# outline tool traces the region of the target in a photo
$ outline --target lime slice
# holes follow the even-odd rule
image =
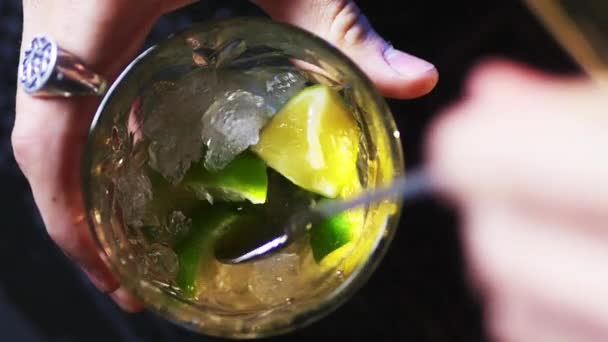
[[[358,124],[337,92],[325,85],[316,85],[304,89],[289,100],[262,130],[258,144],[251,149],[264,160],[269,166],[300,187],[330,198],[335,198],[343,192],[344,188],[351,187],[359,181],[356,166],[360,133]]]
[[[346,274],[350,274],[369,257],[377,243],[382,237],[379,232],[387,227],[387,220],[396,213],[397,208],[395,204],[390,202],[384,202],[365,215],[363,209],[357,209],[358,213],[352,213],[358,215],[361,223],[355,228],[356,236],[349,242],[338,248],[327,255],[321,260],[320,265],[322,269],[332,269],[338,267]],[[366,230],[362,229],[365,224]]]
[[[217,172],[207,171],[202,160],[192,166],[183,180],[182,185],[192,190],[200,197],[207,199],[211,202],[215,200],[224,201],[235,202],[247,200],[254,204],[258,204],[265,203],[267,195],[268,181],[266,170],[266,164],[261,159],[251,152],[247,151],[238,156],[223,169]]]
[[[310,231],[310,243],[315,261],[319,263],[327,256],[338,249],[357,239],[360,235],[363,224],[363,211],[360,209],[353,209],[339,214],[319,224],[313,226]]]
[[[179,244],[175,247],[175,251],[178,257],[179,263],[179,270],[176,279],[176,283],[186,297],[193,298],[197,296],[199,292],[199,286],[200,272],[212,272],[212,264],[214,260],[213,254],[213,243],[226,227],[233,223],[238,218],[238,214],[231,208],[215,205],[212,209],[206,208],[194,213],[192,217],[192,226],[189,235]]]

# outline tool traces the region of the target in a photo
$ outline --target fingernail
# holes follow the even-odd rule
[[[384,51],[384,58],[394,71],[403,76],[410,78],[418,78],[435,70],[435,66],[429,62],[396,49],[390,46]]]

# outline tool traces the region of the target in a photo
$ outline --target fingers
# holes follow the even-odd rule
[[[161,6],[163,14],[164,13],[172,11],[181,8],[199,1],[200,0],[160,0],[161,2]]]
[[[119,307],[125,311],[131,313],[135,313],[139,312],[143,310],[143,304],[124,287],[120,287],[110,295],[110,296]]]
[[[598,89],[585,81],[547,76],[521,66],[496,61],[476,69],[470,79],[464,101],[445,111],[432,126],[427,145],[427,164],[441,190],[465,211],[465,248],[474,280],[486,296],[491,329],[498,341],[551,341],[569,336],[572,340],[603,341],[608,337],[608,292],[604,285],[608,280],[604,265],[608,260],[606,227],[605,223],[608,218],[608,160],[599,156],[608,146],[608,137],[603,133],[608,125],[608,119],[603,113],[606,101]]]
[[[491,340],[499,342],[506,341],[527,341],[544,342],[567,341],[599,341],[605,341],[608,337],[604,331],[591,324],[586,323],[563,312],[558,313],[517,295],[506,294],[490,302],[486,311],[489,332],[492,336]]]
[[[108,293],[118,289],[118,282],[103,261],[87,225],[82,201],[81,174],[81,160],[90,122],[99,101],[95,98],[41,99],[28,96],[18,88],[16,103],[16,117],[12,135],[12,142],[16,160],[28,179],[33,195],[50,237],[59,245],[70,258],[80,265],[100,290]],[[140,6],[136,3],[120,1],[94,2],[87,1],[79,2],[59,0],[53,3],[34,1],[24,1],[23,13],[24,17],[22,51],[36,33],[46,33],[56,40],[58,44],[83,60],[94,70],[111,81],[137,51],[155,20],[161,14],[162,6]],[[169,5],[166,11],[191,1],[163,1]],[[114,296],[125,302],[126,293]]]
[[[18,101],[17,117],[12,136],[12,142],[16,160],[27,177],[35,200],[50,237],[60,246],[71,259],[78,263],[95,279],[94,281],[103,292],[111,292],[117,288],[117,282],[98,255],[99,251],[93,240],[85,219],[80,186],[80,163],[86,129],[83,123],[86,119],[86,115],[78,115],[66,114],[63,110],[72,106],[61,106],[61,112],[55,112],[58,108],[54,105],[28,101]],[[79,108],[86,109],[91,107],[85,105]],[[49,112],[55,114],[54,118],[48,115]]]
[[[466,216],[465,242],[472,273],[479,282],[483,291],[487,295],[492,329],[494,333],[512,341],[540,341],[548,341],[558,331],[564,336],[578,336],[577,341],[604,341],[608,336],[608,290],[605,285],[608,280],[608,273],[604,271],[608,260],[607,237],[601,239],[591,235],[581,234],[577,229],[560,220],[533,215],[514,209],[503,204],[490,203],[486,202],[469,205]]]
[[[385,96],[397,98],[412,98],[424,95],[432,90],[438,81],[438,73],[434,66],[428,62],[419,58],[395,49],[376,32],[354,2],[347,0],[294,0],[290,1],[272,0],[258,0],[254,1],[272,17],[277,20],[290,23],[313,32],[334,44],[355,61],[374,82]]]
[[[608,211],[608,159],[599,157],[608,147],[608,137],[605,133],[608,122],[608,118],[604,113],[605,99],[593,85],[577,80],[556,80],[519,67],[500,64],[492,64],[477,70],[469,83],[469,93],[464,102],[444,112],[432,126],[427,146],[429,168],[443,185],[445,191],[458,198],[478,197],[499,199],[512,203],[519,203],[529,208],[579,220],[591,218],[607,218]]]

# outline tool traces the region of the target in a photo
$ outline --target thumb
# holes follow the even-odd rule
[[[276,20],[289,23],[300,27],[318,35],[335,45],[356,62],[359,66],[372,80],[385,96],[396,98],[412,98],[424,95],[431,91],[438,81],[438,73],[436,69],[431,63],[396,49],[387,42],[374,30],[369,22],[354,2],[350,0],[293,0],[289,1],[273,0],[255,0],[254,2]]]

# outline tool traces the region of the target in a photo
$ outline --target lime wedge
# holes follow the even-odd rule
[[[363,213],[361,209],[354,209],[338,214],[327,220],[319,224],[314,225],[310,231],[310,243],[315,261],[319,263],[328,255],[338,249],[355,240],[359,237],[363,224]]]
[[[247,151],[240,154],[223,169],[217,172],[208,171],[204,166],[203,160],[193,164],[182,182],[182,185],[194,191],[196,194],[213,202],[214,200],[234,202],[247,200],[254,204],[258,204],[265,203],[267,195],[268,180],[266,170],[266,164],[261,159],[251,152]]]
[[[342,194],[345,188],[351,188],[359,181],[356,166],[360,133],[358,124],[337,92],[325,85],[314,85],[303,90],[290,99],[262,130],[258,144],[253,146],[252,150],[265,161],[268,166],[274,169],[295,184],[307,190],[333,199]]]
[[[192,216],[192,226],[189,235],[178,244],[174,249],[178,257],[179,263],[179,270],[176,279],[176,283],[186,297],[193,298],[197,296],[199,292],[199,281],[201,272],[212,272],[213,254],[213,243],[222,231],[231,224],[238,218],[238,213],[231,208],[215,205],[212,209],[206,208],[194,212]]]

